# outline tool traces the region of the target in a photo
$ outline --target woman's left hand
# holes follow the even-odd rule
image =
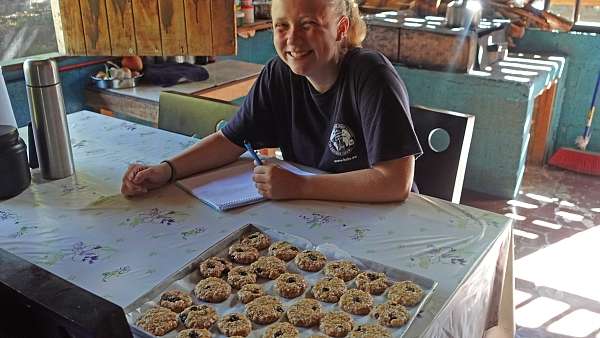
[[[300,198],[300,193],[303,181],[302,176],[297,175],[274,164],[265,164],[263,165],[259,165],[254,168],[254,172],[253,179],[260,194],[266,198],[279,200],[286,199],[293,199]]]

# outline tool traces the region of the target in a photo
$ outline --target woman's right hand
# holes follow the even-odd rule
[[[162,164],[150,166],[139,164],[130,164],[122,179],[121,193],[126,196],[136,196],[145,193],[149,190],[155,189],[167,184],[171,176],[171,167],[166,163],[160,163]]]

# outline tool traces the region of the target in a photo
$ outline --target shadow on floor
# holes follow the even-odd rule
[[[512,218],[515,240],[515,270],[516,286],[515,297],[517,332],[518,338],[573,337],[600,338],[600,177],[588,176],[548,167],[527,167],[519,196],[513,200],[500,199],[495,197],[467,191],[463,192],[462,203],[468,205],[500,213]]]

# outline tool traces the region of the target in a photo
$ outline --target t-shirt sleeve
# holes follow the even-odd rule
[[[407,91],[401,79],[394,69],[386,65],[378,65],[372,68],[359,88],[360,92],[358,103],[361,115],[362,125],[370,166],[379,162],[397,159],[411,155],[418,157],[423,153],[415,132],[410,114],[410,108]]]
[[[278,86],[272,84],[273,78],[273,61],[265,66],[243,102],[243,103],[238,111],[222,130],[223,134],[232,142],[243,148],[243,141],[247,140],[252,143],[253,147],[257,149],[277,146],[276,130],[272,128],[274,116],[271,97],[274,95],[269,88],[274,88]]]

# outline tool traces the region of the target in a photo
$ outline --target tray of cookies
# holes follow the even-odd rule
[[[266,227],[249,224],[230,234],[124,309],[134,335],[141,337],[197,338],[216,337],[402,337],[417,315],[437,287],[437,282],[422,276],[351,255],[332,244],[313,245],[309,240]]]

